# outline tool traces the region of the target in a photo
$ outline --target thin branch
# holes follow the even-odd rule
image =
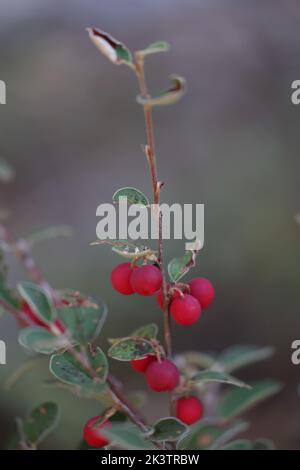
[[[162,288],[163,298],[164,326],[164,339],[167,356],[171,358],[172,352],[172,345],[171,328],[170,315],[168,306],[167,289],[167,285],[164,265],[163,250],[162,227],[162,214],[159,209],[160,199],[160,195],[162,184],[158,182],[155,146],[152,115],[152,106],[148,104],[144,104],[144,111],[145,123],[147,138],[147,145],[145,150],[149,166],[152,186],[153,198],[153,203],[157,206],[158,240],[158,258],[163,278]],[[147,99],[149,96],[145,74],[144,65],[144,59],[140,54],[136,53],[136,66],[135,68],[140,90],[141,96]],[[170,412],[172,416],[174,414],[173,405],[172,393],[170,393]]]

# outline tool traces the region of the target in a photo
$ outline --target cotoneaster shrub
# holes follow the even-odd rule
[[[65,228],[46,231],[27,239],[13,240],[3,223],[0,227],[1,252],[12,252],[24,266],[29,279],[11,289],[7,287],[5,270],[2,263],[0,282],[0,303],[2,311],[15,317],[20,328],[19,343],[33,354],[49,356],[49,372],[59,387],[61,383],[71,393],[83,398],[95,401],[95,416],[87,415],[84,429],[78,429],[78,442],[82,442],[81,448],[161,449],[188,449],[193,450],[216,449],[271,449],[274,445],[266,439],[253,441],[236,438],[249,427],[241,417],[245,411],[279,391],[280,386],[276,381],[270,380],[247,384],[232,375],[243,367],[271,356],[273,350],[269,347],[233,346],[220,354],[210,355],[195,350],[176,355],[172,344],[171,325],[173,321],[185,328],[200,328],[202,314],[209,314],[209,307],[217,295],[211,281],[203,277],[196,277],[186,282],[182,280],[196,264],[197,250],[191,250],[165,264],[161,235],[156,247],[141,247],[133,240],[106,240],[113,250],[124,259],[111,270],[111,283],[117,295],[140,295],[144,297],[156,296],[158,316],[163,311],[163,330],[160,335],[156,323],[140,326],[133,332],[128,331],[124,337],[109,340],[110,345],[106,354],[96,343],[107,315],[107,307],[103,302],[73,290],[60,290],[49,285],[31,255],[31,247],[33,243],[65,232]],[[145,117],[147,140],[144,150],[149,165],[153,204],[160,204],[162,184],[158,178],[152,119],[152,108],[176,103],[185,92],[185,80],[179,76],[173,76],[170,88],[156,97],[150,95],[146,83],[144,67],[147,57],[152,54],[166,52],[169,47],[165,42],[158,42],[132,54],[124,44],[98,29],[90,28],[88,33],[95,46],[114,64],[128,66],[137,78],[140,91],[137,101],[142,106]],[[130,374],[137,374],[152,391],[169,396],[169,407],[157,422],[146,421],[137,403],[135,405],[126,397],[122,385],[109,371],[109,359],[131,363]],[[10,447],[21,449],[35,449],[58,422],[59,413],[56,404],[47,402],[39,404],[26,418],[17,420],[17,433]],[[126,195],[129,203],[147,205],[149,200],[139,189],[125,186],[113,194],[114,203]],[[29,368],[26,362],[10,381],[10,385]],[[7,178],[7,167],[1,167],[0,176]],[[158,233],[161,226],[161,214],[157,213]],[[103,403],[104,410],[99,416],[99,401]],[[101,345],[106,342],[102,336]]]

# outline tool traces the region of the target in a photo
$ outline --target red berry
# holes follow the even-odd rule
[[[162,274],[159,268],[153,265],[145,265],[138,267],[132,272],[131,279],[131,285],[133,290],[137,293],[143,296],[151,296],[161,288],[162,282]]]
[[[132,367],[136,372],[145,373],[145,372],[147,368],[152,362],[156,361],[156,357],[152,355],[149,355],[142,359],[134,360],[130,361]]]
[[[147,368],[145,375],[148,386],[153,390],[159,392],[167,391],[171,391],[178,385],[180,378],[179,372],[177,368],[174,363],[167,359],[160,362],[156,361],[151,363]]]
[[[83,432],[83,437],[86,442],[91,446],[96,448],[100,448],[105,446],[109,444],[109,439],[102,435],[101,434],[100,430],[107,426],[111,426],[111,422],[107,420],[95,426],[93,425],[102,418],[99,416],[95,416],[86,422]]]
[[[195,297],[199,302],[202,308],[204,309],[208,307],[212,302],[214,298],[215,293],[214,288],[210,281],[204,278],[195,278],[189,282],[190,290],[191,295]]]
[[[121,263],[112,270],[111,277],[111,282],[114,289],[118,292],[124,295],[130,295],[134,293],[134,291],[131,286],[130,280],[133,272],[133,270],[130,263]]]
[[[170,311],[174,319],[178,324],[188,326],[193,324],[199,320],[201,313],[201,306],[196,298],[191,295],[186,294],[181,297],[177,298],[173,300],[170,307]]]
[[[156,296],[156,297],[157,302],[159,306],[163,311],[163,294],[162,289],[160,289]],[[180,297],[180,292],[178,291],[174,291],[172,294],[172,299],[179,297]],[[167,288],[168,292],[170,288],[170,284],[168,284]]]
[[[203,405],[201,401],[197,397],[193,396],[183,397],[177,400],[176,407],[176,414],[177,418],[181,420],[184,424],[190,425],[200,420],[203,416]]]

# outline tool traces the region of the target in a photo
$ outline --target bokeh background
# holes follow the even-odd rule
[[[249,368],[240,376],[246,379],[277,378],[285,384],[283,391],[251,413],[249,436],[271,437],[282,450],[300,448],[300,398],[297,394],[300,369],[290,363],[291,343],[300,336],[300,228],[295,222],[295,215],[300,209],[299,186],[300,108],[291,104],[291,82],[300,78],[300,5],[298,0],[130,0],[2,0],[0,19],[0,78],[8,84],[7,106],[0,106],[0,153],[15,168],[16,177],[12,185],[0,185],[0,205],[11,212],[8,223],[14,236],[25,236],[37,229],[63,224],[71,225],[75,235],[71,238],[48,241],[36,247],[33,253],[53,286],[74,288],[103,297],[109,306],[109,316],[100,341],[102,347],[107,348],[106,338],[125,335],[137,326],[152,321],[163,323],[154,299],[122,298],[112,291],[109,281],[110,270],[120,259],[107,248],[88,246],[96,237],[96,207],[103,202],[109,202],[114,191],[124,185],[133,185],[150,194],[147,166],[141,147],[145,140],[142,110],[136,103],[137,86],[133,75],[127,67],[115,67],[99,54],[88,38],[85,27],[95,26],[110,32],[134,51],[156,40],[167,40],[172,46],[170,53],[153,56],[147,60],[147,76],[153,93],[167,87],[169,74],[176,72],[186,77],[190,91],[176,106],[155,110],[155,126],[160,178],[166,182],[162,195],[166,202],[205,203],[205,245],[194,274],[206,276],[214,282],[217,294],[215,302],[195,328],[185,329],[174,327],[174,344],[177,351],[192,349],[219,351],[232,344],[272,345],[277,349],[274,359]],[[72,448],[80,438],[81,428],[86,419],[100,411],[95,405],[42,385],[48,375],[46,362],[23,378],[10,392],[0,389],[0,448],[14,428],[14,417],[23,414],[44,399],[55,398],[62,407],[61,425],[43,445],[49,448]],[[24,353],[17,343],[17,329],[13,318],[7,315],[1,319],[0,337],[8,344],[8,366],[0,366],[1,385],[24,359]],[[123,378],[127,390],[144,387],[141,379],[130,374],[129,366],[113,364],[113,369]],[[152,419],[165,414],[165,402],[151,393],[145,410]],[[11,284],[25,277],[24,272],[9,258]],[[165,247],[168,258],[180,254],[185,245],[171,242]]]

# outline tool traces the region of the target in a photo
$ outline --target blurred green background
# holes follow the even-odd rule
[[[154,114],[160,179],[164,181],[163,198],[165,202],[205,203],[205,244],[194,273],[210,278],[216,286],[216,300],[196,327],[184,329],[174,326],[174,346],[176,350],[195,349],[217,352],[234,343],[272,345],[277,349],[274,359],[246,370],[243,375],[247,380],[274,377],[286,384],[282,392],[249,415],[252,425],[247,435],[272,437],[279,448],[300,448],[300,399],[297,394],[300,369],[290,363],[291,343],[300,336],[299,284],[300,280],[300,229],[294,218],[300,207],[299,188],[300,108],[291,104],[291,82],[300,78],[300,5],[298,0],[184,0],[85,0],[2,0],[0,20],[0,78],[7,83],[7,105],[0,107],[0,152],[16,169],[16,179],[11,185],[0,185],[0,206],[10,210],[9,227],[15,237],[28,235],[35,229],[66,223],[74,228],[74,238],[49,241],[36,247],[34,254],[50,282],[57,287],[70,287],[102,297],[109,305],[109,316],[100,341],[103,348],[107,347],[106,338],[125,335],[137,326],[155,320],[162,327],[162,316],[153,299],[123,298],[112,291],[108,275],[119,259],[106,248],[88,246],[96,237],[96,207],[103,202],[109,202],[114,191],[124,185],[135,186],[150,194],[147,164],[140,147],[145,141],[142,109],[136,104],[137,84],[128,67],[115,67],[99,54],[88,38],[85,27],[95,26],[112,33],[134,51],[156,40],[166,40],[172,45],[171,52],[147,59],[147,74],[151,90],[155,93],[168,86],[168,75],[174,72],[186,76],[189,92],[178,105],[156,110]],[[14,427],[14,417],[24,413],[40,401],[54,397],[62,406],[62,424],[43,446],[51,448],[72,448],[79,439],[83,423],[100,409],[93,403],[80,401],[65,392],[47,388],[41,383],[48,377],[47,360],[10,391],[0,390],[1,448]],[[1,319],[0,337],[8,343],[8,365],[0,369],[1,384],[24,359],[24,353],[17,343],[17,329],[13,318],[7,316]],[[125,382],[126,389],[144,388],[143,380],[130,374],[128,365],[111,364],[113,368]],[[145,412],[153,419],[166,413],[164,399],[152,393]],[[184,243],[171,242],[166,245],[166,256],[172,257],[183,252]],[[11,259],[10,284],[26,276]]]

